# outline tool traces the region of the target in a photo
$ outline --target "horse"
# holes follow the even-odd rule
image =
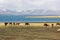
[[[55,24],[51,24],[53,28],[54,25]]]
[[[29,23],[25,23],[25,25],[31,25]]]
[[[12,22],[10,22],[9,25],[12,25]]]
[[[15,23],[12,24],[15,25]]]
[[[48,24],[44,24],[44,25],[47,29],[49,25]]]
[[[60,29],[57,29],[57,32],[60,32]]]
[[[60,27],[60,23],[56,23],[56,27],[58,24]]]
[[[19,25],[21,23],[16,23],[16,25]]]
[[[5,24],[6,27],[8,23],[7,22],[3,23]]]

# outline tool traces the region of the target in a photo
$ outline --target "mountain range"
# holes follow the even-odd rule
[[[1,8],[0,11],[0,15],[60,15],[60,10],[42,10],[38,9],[32,10],[24,10],[20,11],[20,12],[8,9],[2,10]]]

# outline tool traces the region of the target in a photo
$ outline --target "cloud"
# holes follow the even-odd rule
[[[0,0],[0,6],[3,6],[5,8],[16,10],[26,10],[31,9],[29,10],[36,9],[47,9],[52,10],[56,10],[60,9],[59,3],[60,5],[60,0]],[[1,4],[2,4],[3,5],[1,5]]]
[[[4,2],[4,0],[0,0],[0,4],[3,4]]]

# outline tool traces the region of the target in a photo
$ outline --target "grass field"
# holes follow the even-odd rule
[[[60,40],[60,32],[58,32],[55,30],[59,28],[60,27],[55,27],[51,28],[50,26],[50,28],[42,27],[28,27],[30,26],[26,27],[27,26],[23,27],[19,27],[15,26],[17,27],[8,27],[0,28],[0,40]]]

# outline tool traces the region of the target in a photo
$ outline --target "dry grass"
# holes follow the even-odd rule
[[[0,40],[60,40],[60,32],[58,32],[55,30],[59,28],[57,27],[58,28],[55,27],[51,28],[47,28],[43,27],[45,28],[39,27],[35,27],[37,28],[31,27],[27,26],[29,27],[10,27],[4,28],[0,28]]]

